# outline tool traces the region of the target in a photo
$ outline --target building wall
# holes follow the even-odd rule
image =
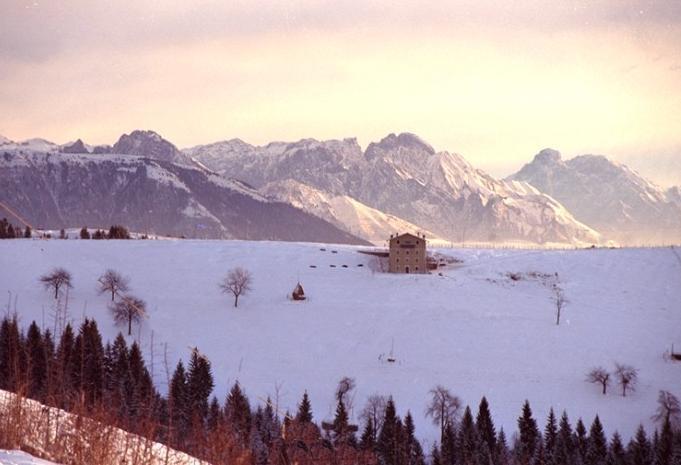
[[[408,234],[403,234],[391,238],[389,245],[389,272],[394,273],[427,273],[426,252],[426,241],[424,237]]]

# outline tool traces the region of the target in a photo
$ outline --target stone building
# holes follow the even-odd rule
[[[424,235],[406,233],[402,234],[391,235],[389,243],[389,272],[394,273],[427,273],[426,250],[426,240]]]

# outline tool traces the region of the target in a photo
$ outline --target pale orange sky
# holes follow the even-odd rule
[[[398,1],[241,1],[221,2],[151,1],[0,1],[0,134],[16,140],[40,136],[60,143],[80,138],[89,143],[113,143],[120,134],[138,128],[156,130],[180,147],[238,137],[255,144],[312,137],[319,139],[357,137],[363,146],[392,132],[413,131],[438,149],[459,152],[475,165],[499,176],[511,174],[543,147],[555,147],[567,157],[596,152],[627,163],[663,185],[681,184],[681,2],[641,0],[563,1],[526,0]]]

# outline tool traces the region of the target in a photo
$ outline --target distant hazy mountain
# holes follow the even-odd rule
[[[54,229],[64,227],[107,227],[112,224],[122,224],[136,231],[165,235],[210,238],[256,239],[329,242],[358,244],[364,242],[319,218],[285,203],[269,200],[245,185],[199,169],[144,157],[124,154],[78,154],[60,153],[56,144],[34,141],[29,143],[0,145],[0,200],[6,203],[37,227]]]
[[[678,187],[665,191],[626,166],[612,161],[602,156],[590,155],[579,156],[569,160],[563,160],[559,152],[551,149],[545,149],[535,156],[534,160],[508,179],[527,182],[562,203],[581,221],[600,231],[605,235],[625,244],[661,243],[681,240],[681,203]]]
[[[313,200],[304,200],[306,195],[328,199],[343,198],[357,210],[369,207],[390,216],[408,228],[410,223],[449,240],[460,241],[466,240],[489,241],[520,240],[536,242],[599,243],[603,239],[597,232],[574,219],[558,202],[526,184],[499,181],[476,169],[457,154],[437,151],[413,134],[391,134],[379,142],[370,144],[363,153],[355,139],[321,141],[306,139],[294,143],[274,142],[258,148],[237,139],[186,149],[184,153],[224,176],[240,179],[257,188],[262,188],[313,213],[320,210]],[[362,230],[361,223],[352,219],[361,216],[361,211],[347,214],[351,221],[336,217],[349,230],[366,238],[376,233],[376,229]],[[296,181],[282,189],[282,183]]]

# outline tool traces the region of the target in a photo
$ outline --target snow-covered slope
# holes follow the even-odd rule
[[[37,458],[25,452],[16,450],[6,450],[0,449],[0,464],[3,465],[59,465],[55,463]]]
[[[397,135],[390,134],[379,142],[370,144],[363,153],[356,139],[320,141],[306,139],[293,143],[275,142],[258,148],[237,139],[189,149],[185,152],[221,174],[243,180],[256,187],[293,180],[330,197],[343,196],[411,224],[422,230],[429,230],[441,237],[456,241],[476,240],[483,241],[526,240],[537,242],[598,243],[603,240],[597,232],[577,221],[556,201],[536,191],[529,195],[515,185],[499,181],[476,169],[457,154],[438,152],[415,135],[405,133]],[[359,234],[354,228],[356,224],[348,223],[345,228]],[[297,201],[297,192],[285,200]],[[371,233],[367,231],[361,236],[369,237]]]
[[[541,423],[552,405],[558,412],[566,408],[573,422],[580,416],[589,424],[598,412],[609,435],[616,429],[628,437],[641,421],[649,429],[660,388],[680,396],[681,363],[666,362],[664,354],[673,343],[680,347],[681,264],[670,248],[558,251],[465,250],[440,250],[465,261],[460,267],[440,269],[443,275],[394,275],[371,272],[371,257],[357,253],[357,248],[271,242],[208,241],[75,241],[0,240],[0,293],[16,304],[24,325],[34,319],[49,328],[54,300],[38,285],[38,276],[59,265],[73,272],[75,288],[69,294],[70,317],[77,325],[86,315],[95,317],[106,338],[113,338],[119,329],[113,325],[105,298],[96,294],[96,278],[108,267],[130,276],[132,291],[148,302],[149,316],[135,337],[139,337],[146,355],[155,352],[154,378],[161,386],[166,378],[158,363],[167,342],[169,365],[188,356],[188,347],[197,346],[212,360],[219,399],[238,378],[254,403],[278,393],[280,408],[294,411],[305,389],[309,392],[317,421],[333,417],[335,384],[343,375],[357,378],[352,416],[355,421],[366,398],[373,393],[392,394],[401,413],[413,412],[419,438],[436,439],[436,430],[424,415],[429,390],[438,383],[448,387],[468,404],[477,405],[482,395],[488,396],[497,425],[514,432],[522,403],[527,398]],[[640,370],[637,390],[623,399],[615,385],[606,396],[584,379],[588,369],[600,365],[612,371],[615,362],[631,364]],[[253,292],[241,298],[237,310],[216,285],[230,268],[241,265],[253,272]],[[557,281],[569,302],[557,327],[550,285]],[[310,300],[296,303],[286,297],[300,280]],[[384,361],[393,347],[394,364]],[[518,281],[509,278],[507,273],[521,273]]]
[[[626,166],[607,159],[603,156],[585,155],[564,161],[558,151],[545,149],[535,156],[534,160],[509,178],[527,182],[561,202],[580,220],[622,243],[660,243],[681,241],[681,204],[678,200],[678,190],[671,189],[665,191]]]
[[[298,240],[362,244],[361,240],[317,217],[284,203],[269,200],[253,189],[238,181],[230,180],[203,170],[139,156],[123,154],[77,154],[16,149],[0,150],[0,200],[10,206],[36,228],[53,229],[83,226],[108,228],[111,224],[122,224],[132,230],[162,235],[207,238],[224,238]]]
[[[314,214],[351,233],[377,244],[384,245],[387,237],[398,232],[419,232],[425,234],[432,240],[442,240],[429,231],[423,231],[420,227],[395,216],[387,214],[366,205],[346,195],[336,195],[330,194],[290,179],[282,181],[267,184],[260,189],[262,193],[278,200],[290,203],[294,206]]]

